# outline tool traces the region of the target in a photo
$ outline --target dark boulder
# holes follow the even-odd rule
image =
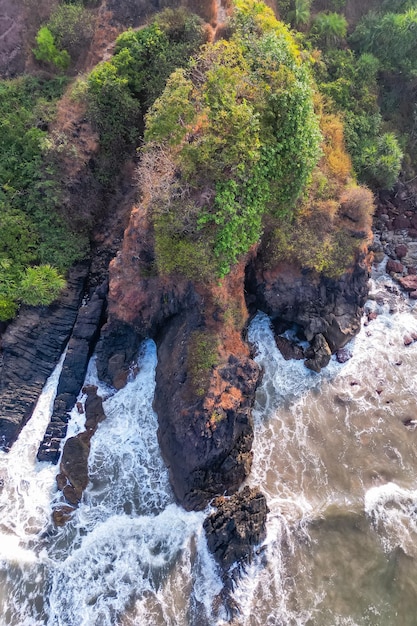
[[[332,353],[326,340],[322,334],[317,334],[314,338],[309,348],[306,353],[307,358],[305,364],[307,368],[318,373],[320,372],[322,368],[326,367],[330,361]]]
[[[256,488],[245,487],[242,491],[229,498],[221,497],[216,498],[212,504],[218,509],[204,520],[204,528],[209,549],[224,571],[228,570],[232,564],[250,559],[255,546],[259,545],[266,537],[266,521],[269,510],[267,505],[265,496]]]
[[[279,335],[276,335],[275,338],[276,344],[282,355],[285,360],[295,359],[297,360],[301,360],[305,358],[304,349],[297,343]]]
[[[86,427],[85,431],[67,440],[63,449],[60,465],[60,472],[56,478],[58,488],[62,491],[67,502],[74,507],[78,506],[89,480],[88,471],[88,460],[90,449],[90,441],[96,430],[99,423],[105,419],[105,416],[101,397],[97,395],[97,387],[93,386],[89,386],[82,389],[88,395],[85,403]],[[58,525],[64,524],[67,518],[60,519],[54,522]]]
[[[387,273],[400,273],[404,272],[404,267],[402,263],[398,261],[392,259],[388,259],[386,266],[386,269]]]

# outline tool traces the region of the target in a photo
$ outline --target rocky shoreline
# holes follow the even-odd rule
[[[381,261],[386,254],[388,258],[386,270],[409,295],[410,299],[417,300],[417,189],[399,182],[392,192],[381,191],[378,196],[375,217],[375,229],[376,237],[372,248],[375,254],[375,261]]]
[[[286,265],[264,270],[254,249],[223,283],[222,287],[201,285],[179,278],[168,280],[149,273],[153,260],[144,214],[135,208],[120,252],[111,264],[109,294],[105,283],[91,291],[90,297],[83,301],[88,280],[88,265],[77,266],[71,274],[68,289],[57,303],[48,309],[27,307],[14,322],[7,327],[1,338],[0,395],[2,406],[0,433],[4,450],[8,450],[29,418],[44,383],[57,362],[66,343],[68,348],[51,420],[38,454],[40,460],[58,462],[61,438],[65,435],[68,416],[82,385],[89,356],[96,345],[98,369],[101,379],[117,388],[124,387],[128,372],[143,338],[154,337],[158,347],[155,405],[159,420],[158,438],[177,500],[188,510],[203,509],[210,501],[218,510],[205,524],[215,554],[228,545],[249,555],[261,538],[262,531],[226,538],[219,520],[231,520],[236,516],[247,530],[254,521],[244,519],[253,494],[240,500],[214,498],[237,492],[251,469],[253,430],[251,412],[261,373],[245,340],[245,328],[256,309],[264,310],[273,322],[279,347],[288,358],[303,358],[307,367],[319,371],[336,351],[342,359],[343,346],[358,332],[367,293],[369,256],[358,259],[355,266],[338,280],[330,279]],[[399,185],[390,196],[380,194],[375,217],[375,240],[371,247],[377,262],[388,254],[387,271],[413,296],[405,281],[414,281],[417,258],[417,240],[412,221],[417,218],[416,195]],[[77,505],[88,482],[88,454],[91,438],[104,414],[94,408],[100,399],[89,389],[94,416],[87,410],[86,431],[68,440],[64,448],[57,483],[68,503],[54,511],[54,523],[64,524]],[[190,347],[197,336],[218,342],[214,361],[207,367],[201,392],[191,374]],[[311,348],[305,352],[281,336],[284,329],[295,324]],[[263,528],[267,513],[266,505],[258,510],[259,529]]]

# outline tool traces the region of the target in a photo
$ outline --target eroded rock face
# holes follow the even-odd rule
[[[248,346],[242,340],[241,331],[248,317],[244,296],[244,260],[219,287],[215,282],[211,285],[198,284],[179,276],[163,277],[156,275],[152,236],[144,208],[133,209],[121,251],[110,267],[109,318],[98,347],[98,374],[113,386],[125,376],[137,352],[138,342],[145,337],[154,337],[158,345],[155,404],[159,422],[158,435],[162,454],[170,470],[171,482],[177,498],[187,509],[202,509],[211,498],[225,491],[235,492],[248,474],[252,459],[251,449],[253,437],[251,411],[260,374],[259,367],[250,357]],[[208,350],[214,353],[216,361],[205,366],[203,386],[197,384],[191,371],[190,360],[192,338],[195,333],[209,337]]]
[[[25,63],[25,48],[23,38],[24,21],[23,17],[24,7],[22,0],[0,0],[0,77],[9,78],[21,73],[24,71]]]
[[[159,420],[158,436],[162,454],[169,468],[172,487],[177,498],[187,510],[204,508],[211,498],[220,493],[236,491],[250,471],[252,460],[253,429],[251,412],[260,375],[260,370],[256,363],[245,354],[229,355],[228,360],[212,370],[208,390],[201,398],[194,390],[187,367],[187,350],[190,335],[196,320],[177,317],[170,324],[159,346],[158,355],[159,359],[156,376],[157,388],[154,404]]]
[[[266,537],[266,521],[269,510],[267,505],[265,496],[256,488],[245,487],[242,491],[227,499],[219,496],[212,504],[218,509],[204,521],[204,528],[209,548],[216,560],[225,572],[232,564],[249,559],[255,546],[260,544]]]
[[[368,291],[369,269],[367,259],[365,258],[356,263],[352,270],[345,273],[338,281],[309,271],[301,271],[289,265],[281,264],[271,270],[265,270],[258,258],[247,269],[247,288],[251,307],[261,309],[273,319],[280,319],[300,326],[314,353],[318,351],[316,355],[309,353],[310,365],[312,359],[316,361],[313,370],[326,365],[324,339],[331,354],[341,348],[356,335],[360,328],[361,318]],[[320,335],[319,341],[314,339]]]

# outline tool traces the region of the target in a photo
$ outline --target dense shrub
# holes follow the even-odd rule
[[[116,42],[115,54],[112,59],[97,66],[90,75],[87,82],[88,113],[99,134],[102,154],[101,173],[104,179],[109,177],[127,150],[133,146],[134,139],[138,140],[141,131],[142,115],[162,92],[168,77],[173,70],[186,64],[191,54],[195,53],[207,37],[201,21],[197,16],[187,14],[184,9],[173,10],[168,9],[156,16],[148,26],[137,31],[130,30],[120,35]]]
[[[317,106],[320,112],[320,127],[323,135],[322,156],[312,175],[312,181],[307,193],[298,202],[292,220],[269,220],[263,243],[267,264],[273,264],[284,261],[325,274],[330,277],[337,278],[352,266],[358,254],[366,248],[371,230],[373,207],[373,194],[366,188],[357,186],[352,179],[350,161],[344,143],[343,124],[340,118],[333,114],[326,112],[326,102],[317,97]]]
[[[65,271],[74,260],[85,255],[89,245],[83,233],[74,233],[59,214],[60,190],[58,175],[52,164],[44,158],[44,149],[47,133],[39,128],[50,118],[53,101],[61,94],[65,84],[63,80],[41,81],[34,78],[25,77],[10,81],[0,81],[0,117],[1,121],[0,150],[0,319],[8,319],[14,315],[18,302],[23,299],[22,282],[27,274],[27,269],[33,265],[52,265],[60,272]],[[32,290],[31,302],[44,303],[49,290],[43,288]],[[55,285],[58,274],[54,269],[55,274],[45,274],[54,278]],[[56,292],[50,293],[52,300]]]
[[[403,13],[387,13],[382,15],[377,13],[371,13],[364,17],[358,25],[350,40],[353,46],[361,52],[370,52],[378,58],[382,69],[387,71],[403,73],[412,78],[417,70],[417,47],[416,43],[417,23],[417,8],[415,7]]]
[[[318,68],[317,76],[321,92],[327,95],[337,112],[343,113],[347,148],[351,155],[354,167],[360,181],[367,184],[390,187],[399,175],[402,159],[402,153],[397,138],[390,132],[387,137],[383,130],[383,123],[378,100],[379,90],[378,79],[379,61],[372,53],[363,53],[358,57],[350,50],[334,50],[326,53],[323,58],[324,64]]]
[[[47,24],[48,28],[54,37],[59,48],[66,51],[74,62],[86,48],[90,41],[93,33],[93,18],[91,12],[84,8],[79,4],[61,4],[53,11]]]
[[[35,58],[40,61],[50,64],[61,70],[65,70],[69,67],[70,61],[70,56],[68,52],[57,47],[55,37],[47,26],[42,26],[38,32],[36,39],[37,46],[33,51]]]
[[[335,47],[342,43],[346,37],[347,31],[347,22],[344,16],[336,12],[324,13],[324,12],[316,15],[310,33],[317,45],[324,49]]]
[[[157,254],[158,268],[163,272],[177,270],[192,275],[197,273],[202,258],[209,260],[213,277],[226,275],[230,268],[261,237],[263,216],[268,212],[277,215],[291,215],[296,200],[302,192],[318,159],[320,135],[313,107],[312,91],[308,70],[292,37],[284,25],[276,21],[271,10],[261,3],[244,0],[236,3],[231,24],[232,36],[230,41],[222,40],[205,48],[186,70],[179,70],[172,74],[163,93],[147,114],[143,167],[161,163],[160,154],[168,153],[173,166],[166,168],[161,192],[161,185],[147,186],[146,197],[153,211],[156,237],[156,249],[165,251],[163,256]],[[181,198],[180,202],[167,201],[167,187],[171,198]],[[166,263],[169,241],[171,245],[170,263]],[[184,266],[184,250],[187,250],[188,268]]]

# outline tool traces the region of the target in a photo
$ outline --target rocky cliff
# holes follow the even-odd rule
[[[250,314],[261,308],[273,319],[299,326],[311,346],[305,365],[317,371],[328,363],[330,356],[349,341],[358,332],[367,291],[369,257],[359,257],[351,269],[338,279],[330,279],[322,275],[284,264],[266,268],[259,250],[253,248],[221,283],[205,284],[184,279],[181,275],[161,276],[157,274],[153,248],[153,234],[143,205],[133,209],[121,251],[110,265],[109,314],[98,348],[98,370],[103,380],[117,387],[124,383],[141,338],[150,336],[156,339],[158,346],[155,405],[159,420],[158,434],[162,453],[170,471],[172,485],[178,500],[188,509],[203,508],[214,495],[236,491],[250,471],[253,434],[251,412],[260,375],[244,337]]]

